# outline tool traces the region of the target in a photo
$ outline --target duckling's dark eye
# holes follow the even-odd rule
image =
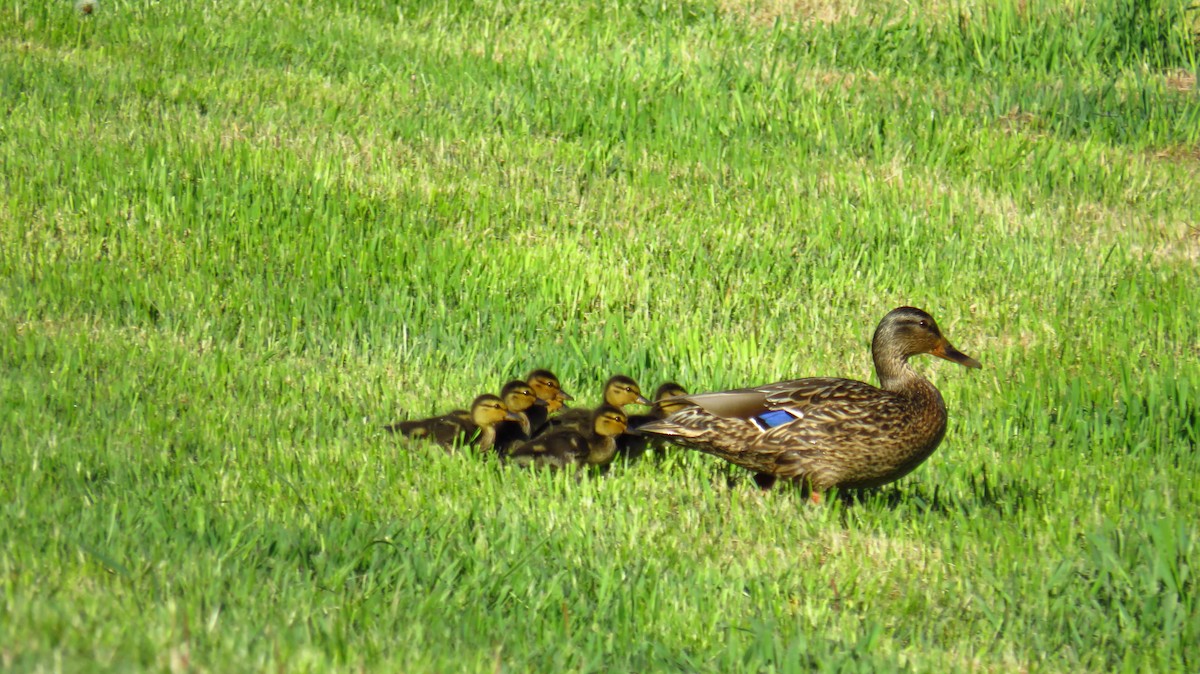
[[[929,323],[925,320],[923,319],[918,321],[918,325],[923,328],[927,328]]]

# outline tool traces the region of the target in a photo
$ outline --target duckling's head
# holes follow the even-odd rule
[[[556,400],[561,401],[570,401],[574,398],[563,390],[558,379],[551,371],[544,369],[537,369],[530,372],[525,381],[532,388],[539,399],[549,402]]]
[[[639,386],[632,378],[622,375],[615,375],[607,381],[604,388],[604,400],[606,404],[619,408],[630,404],[637,403],[643,405],[650,405],[650,401],[643,396]]]
[[[687,391],[680,384],[673,382],[665,382],[657,388],[654,397],[654,407],[661,411],[665,415],[669,415],[692,405],[693,404],[681,398],[687,395]]]
[[[906,361],[910,356],[926,353],[972,368],[980,368],[981,364],[976,360],[955,349],[943,335],[932,316],[923,310],[912,307],[899,307],[888,313],[878,325],[873,338],[872,349],[878,366],[882,360],[889,361],[893,360]]]
[[[628,422],[626,414],[618,407],[606,404],[595,409],[592,416],[592,426],[595,433],[602,437],[615,437],[625,432]]]
[[[507,418],[514,418],[502,400],[495,395],[486,394],[478,396],[471,404],[471,418],[476,425],[482,427],[489,427]]]
[[[539,401],[534,391],[525,381],[514,380],[505,384],[501,390],[500,397],[510,412],[523,412]]]

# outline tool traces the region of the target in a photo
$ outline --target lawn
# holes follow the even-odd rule
[[[896,2],[755,0],[393,3],[376,0],[193,2],[103,1],[87,16],[67,0],[15,2],[0,10],[0,644],[0,669],[17,672],[636,671],[1197,672],[1200,640],[1200,272],[1200,12],[1177,0]],[[594,405],[609,374],[630,374],[649,391],[668,378],[700,392],[813,375],[873,380],[869,340],[879,318],[900,304],[928,309],[956,347],[984,363],[973,371],[923,355],[913,363],[939,387],[951,412],[946,440],[922,467],[894,485],[810,505],[798,490],[759,491],[747,473],[709,456],[676,448],[587,477],[507,469],[488,459],[400,440],[382,431],[387,422],[457,408],[538,366],[553,369],[582,404]]]

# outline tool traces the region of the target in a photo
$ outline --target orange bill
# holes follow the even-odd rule
[[[981,363],[954,348],[948,341],[943,339],[940,343],[929,352],[935,356],[958,363],[969,368],[981,369]]]

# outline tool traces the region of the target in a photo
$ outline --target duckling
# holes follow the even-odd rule
[[[611,462],[616,452],[616,438],[625,431],[628,421],[624,412],[619,408],[604,404],[591,413],[589,430],[585,433],[573,428],[561,428],[536,438],[512,450],[506,459],[516,465],[540,467],[561,468],[574,465],[604,466]]]
[[[650,405],[650,401],[643,396],[637,382],[631,378],[623,375],[615,375],[608,380],[604,387],[604,403],[620,409],[630,404]],[[593,411],[581,408],[577,408],[566,411],[547,421],[541,428],[534,431],[534,437],[561,428],[568,427],[583,432],[587,430]]]
[[[673,382],[665,382],[656,389],[654,396],[654,401],[648,414],[629,415],[629,429],[632,430],[649,422],[665,418],[671,414],[692,405],[681,397],[689,394],[680,384]]]
[[[687,395],[687,391],[676,382],[665,382],[658,387],[654,395],[654,402],[648,414],[628,415],[628,432],[617,437],[617,449],[618,453],[631,459],[639,458],[651,445],[651,440],[636,433],[637,428],[650,422],[659,420],[692,405],[681,397]],[[662,446],[662,442],[655,440],[653,446]]]
[[[449,450],[458,446],[473,445],[481,451],[486,451],[492,448],[496,435],[496,424],[505,419],[516,419],[499,397],[488,394],[478,396],[471,404],[469,419],[462,416],[460,411],[453,411],[441,416],[424,419],[398,422],[384,427],[389,432],[399,432],[406,437],[417,439],[429,439]]]
[[[502,453],[530,439],[531,435],[531,424],[528,414],[535,406],[546,407],[549,403],[537,397],[532,387],[523,380],[514,380],[505,384],[500,395],[509,410],[516,418],[503,421],[497,426],[495,447],[498,452]]]
[[[538,398],[546,403],[545,407],[538,406],[527,410],[526,414],[530,421],[531,428],[534,433],[545,424],[549,416],[565,406],[565,402],[573,400],[573,396],[563,390],[559,381],[554,373],[546,369],[535,369],[528,374],[525,380],[534,391]]]
[[[589,450],[586,460],[587,465],[594,466],[605,466],[612,462],[616,452],[616,439],[627,430],[628,419],[624,411],[617,407],[606,404],[596,408],[591,419],[591,431],[588,436]]]

